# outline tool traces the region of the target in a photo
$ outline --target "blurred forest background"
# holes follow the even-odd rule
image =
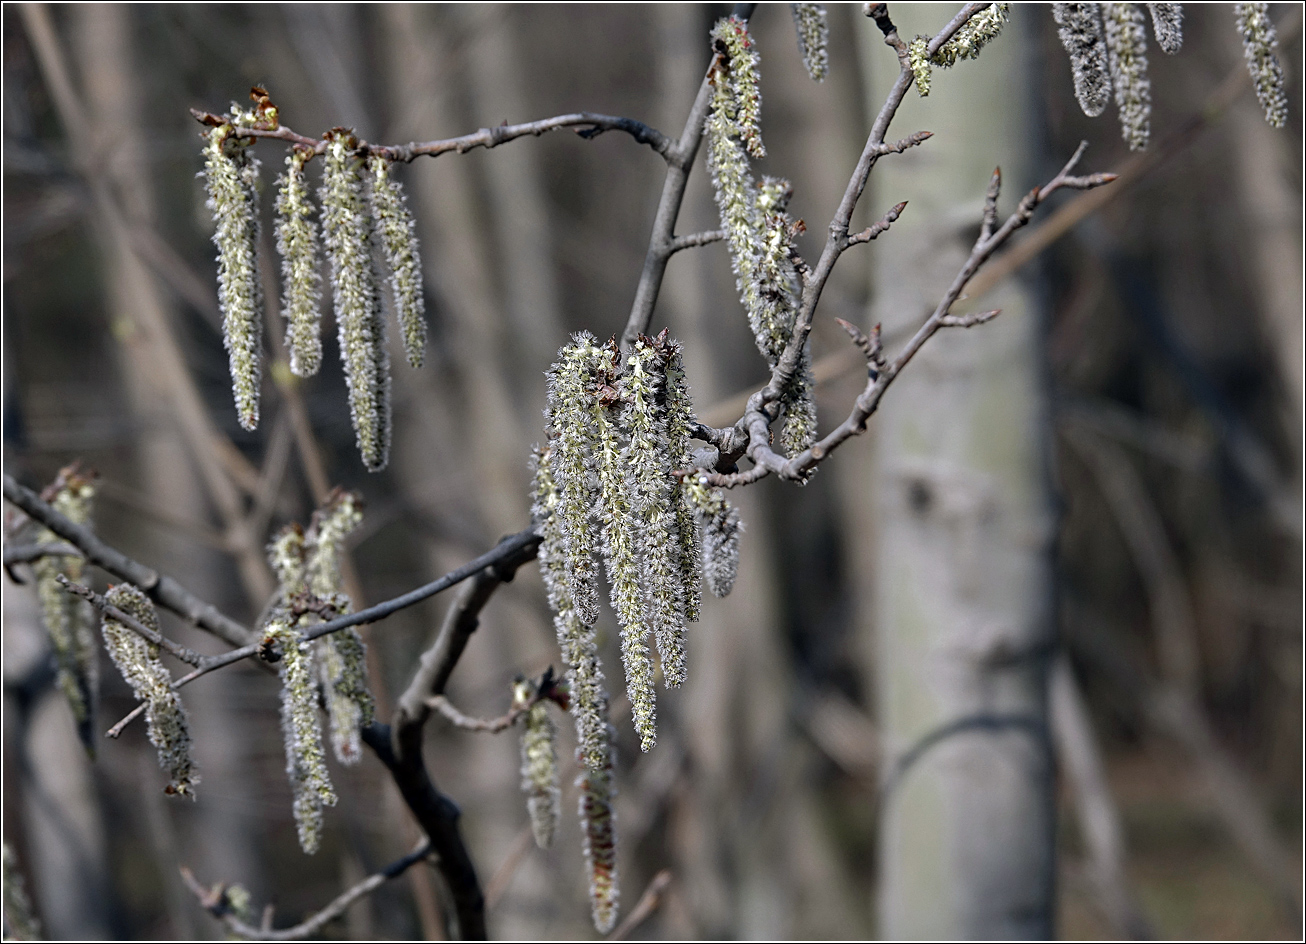
[[[237,427],[221,336],[194,107],[219,112],[261,83],[300,134],[350,125],[366,140],[401,144],[584,109],[637,118],[677,136],[706,66],[715,6],[68,5],[47,8],[70,88],[57,89],[16,4],[4,14],[4,460],[6,471],[37,489],[75,458],[102,475],[94,527],[106,540],[251,623],[272,586],[261,555],[269,529],[310,516],[315,497],[336,482],[361,492],[369,505],[351,557],[357,607],[387,599],[462,563],[527,522],[529,446],[542,435],[543,373],[571,330],[620,333],[638,279],[664,170],[658,157],[617,133],[586,141],[566,132],[402,167],[422,243],[432,344],[421,372],[395,358],[395,444],[389,470],[370,476],[360,468],[330,325],[323,373],[305,383],[265,382],[263,424],[252,434]],[[1249,88],[1229,5],[1187,5],[1184,50],[1170,58],[1152,48],[1152,159],[1132,166],[1113,114],[1082,116],[1048,7],[1021,5],[999,42],[1017,47],[1022,94],[994,106],[1029,110],[1028,178],[1009,181],[1004,207],[1089,139],[1085,172],[1137,168],[1101,206],[1017,274],[1037,301],[1059,517],[1055,562],[1058,632],[1083,696],[1123,831],[1127,881],[1143,922],[1126,929],[1095,886],[1070,777],[1058,789],[1058,930],[1065,937],[1295,937],[1302,826],[1302,143],[1300,6],[1274,4],[1292,105],[1288,130],[1269,129]],[[769,480],[735,495],[747,524],[739,584],[692,629],[687,687],[660,695],[659,746],[641,756],[626,718],[618,717],[620,858],[625,911],[660,868],[674,876],[666,900],[637,937],[851,937],[873,935],[878,776],[873,585],[872,435],[848,444],[805,489]],[[333,771],[341,796],[317,856],[302,856],[295,841],[273,678],[244,666],[186,689],[203,779],[195,805],[166,798],[141,724],[86,759],[54,680],[33,594],[6,580],[4,598],[4,828],[51,937],[220,937],[177,877],[183,863],[203,882],[241,882],[288,923],[412,847],[414,828],[379,763]],[[432,776],[459,805],[496,937],[591,936],[573,789],[565,786],[563,829],[548,853],[530,844],[516,738],[456,732],[438,718],[427,727]],[[813,259],[886,88],[870,61],[892,55],[858,5],[830,6],[831,76],[819,86],[804,74],[786,8],[758,8],[767,171],[792,178],[803,253]],[[717,425],[737,418],[745,392],[766,377],[735,294],[726,248],[721,243],[674,257],[653,323],[683,340],[699,415]],[[501,715],[516,673],[535,675],[559,659],[538,573],[529,566],[493,600],[451,684],[450,699],[469,714]],[[354,906],[333,936],[402,938],[439,933],[431,876],[419,868]],[[448,602],[438,597],[367,629],[374,689],[385,712]],[[817,361],[850,348],[831,316],[866,325],[876,289],[872,258],[893,232],[843,258],[818,312],[812,343]],[[823,431],[842,418],[861,383],[855,360],[833,359],[818,393]],[[713,229],[716,215],[700,154],[677,232]],[[1196,662],[1184,698],[1167,700],[1165,638],[1186,640]],[[100,730],[133,707],[129,690],[104,659]],[[912,192],[885,192],[874,174],[854,231]],[[281,147],[263,143],[265,243]],[[204,652],[217,645],[164,614],[165,632]],[[935,74],[935,84],[978,82],[980,61]],[[928,149],[970,148],[935,117]],[[986,178],[976,177],[960,219],[976,226]],[[619,690],[615,624],[607,613],[605,665]],[[1223,103],[1218,90],[1242,73],[1241,92]],[[267,349],[279,351],[281,326],[270,316]],[[920,14],[937,30],[951,7]]]

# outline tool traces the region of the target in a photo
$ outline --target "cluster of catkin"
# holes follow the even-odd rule
[[[682,474],[691,465],[690,442],[695,422],[678,346],[665,332],[656,338],[641,337],[625,358],[612,340],[601,345],[588,333],[577,334],[550,370],[547,442],[534,457],[533,518],[542,539],[539,557],[567,675],[571,711],[577,731],[582,816],[595,926],[606,931],[615,919],[617,890],[612,732],[595,628],[599,617],[599,558],[604,562],[612,606],[620,624],[621,649],[634,722],[644,751],[656,743],[653,644],[666,686],[678,686],[685,678],[685,626],[699,617],[701,573],[715,595],[725,595],[732,587],[738,559],[739,518],[719,490],[708,488],[702,475]]]
[[[352,421],[363,463],[372,472],[387,465],[391,434],[391,380],[380,282],[372,247],[380,246],[408,361],[414,368],[422,365],[426,338],[421,270],[414,224],[401,185],[393,177],[390,157],[364,148],[349,129],[336,128],[324,135],[325,147],[294,146],[285,160],[286,170],[277,180],[276,245],[282,260],[282,307],[287,323],[286,345],[292,373],[303,378],[317,373],[322,357],[319,244],[325,246]],[[214,242],[218,250],[219,296],[239,423],[248,430],[258,426],[263,298],[257,262],[259,162],[250,153],[256,138],[241,133],[244,128],[276,129],[278,116],[261,89],[254,89],[255,107],[244,111],[233,105],[229,122],[210,129],[204,151],[209,206],[216,222]],[[321,205],[321,240],[306,170],[321,149],[324,179],[317,195]]]
[[[793,241],[799,227],[786,212],[792,191],[787,180],[765,176],[759,186],[751,174],[750,159],[766,155],[760,132],[759,58],[745,22],[733,16],[720,20],[711,33],[717,56],[712,74],[713,98],[705,129],[708,144],[707,161],[739,291],[758,349],[772,367],[778,362],[792,334],[801,299],[801,286]],[[785,418],[780,437],[781,448],[790,456],[807,449],[815,440],[817,429],[810,347],[804,346],[798,366],[780,399]],[[804,57],[814,77],[824,76],[826,58],[823,12],[794,11]]]
[[[1145,17],[1139,3],[1061,3],[1053,5],[1060,38],[1070,60],[1076,96],[1084,113],[1092,118],[1101,114],[1115,93],[1123,136],[1132,151],[1145,149],[1150,135],[1151,93],[1147,70]],[[1264,3],[1235,3],[1235,18],[1259,100],[1270,125],[1284,127],[1288,115],[1282,68],[1277,57],[1277,36]],[[1166,54],[1178,53],[1182,44],[1182,4],[1148,3],[1154,34],[1158,44]]]
[[[69,703],[83,744],[93,757],[95,738],[92,731],[98,690],[97,667],[92,615],[89,604],[64,589],[57,579],[62,576],[75,583],[82,583],[85,561],[79,556],[46,556],[33,563],[42,617],[55,657],[57,686]],[[71,521],[84,526],[90,523],[96,475],[73,464],[60,470],[54,481],[42,493],[42,499]],[[53,532],[41,527],[36,534],[36,543],[52,543],[61,540]]]
[[[264,643],[279,653],[282,688],[282,723],[288,775],[294,794],[294,811],[300,845],[306,853],[316,852],[320,841],[323,807],[334,805],[337,799],[326,768],[319,703],[325,707],[333,752],[340,763],[351,766],[361,758],[361,728],[373,721],[374,703],[366,683],[365,646],[355,629],[345,629],[311,641],[304,639],[303,630],[320,621],[348,613],[353,605],[342,589],[341,564],[345,539],[362,521],[360,497],[337,489],[314,515],[307,532],[294,522],[281,530],[268,545],[268,557],[280,586],[262,628]]]

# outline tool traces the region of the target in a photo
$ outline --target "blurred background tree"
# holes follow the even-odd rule
[[[706,61],[708,28],[726,7],[58,6],[47,11],[69,81],[53,80],[19,7],[4,7],[5,470],[34,485],[80,457],[103,475],[96,530],[249,623],[272,585],[261,554],[268,526],[305,518],[332,483],[363,491],[370,508],[353,548],[352,594],[359,606],[392,596],[462,563],[526,520],[529,443],[541,437],[542,374],[570,330],[619,333],[642,264],[662,169],[657,158],[610,134],[585,143],[560,135],[406,168],[423,247],[432,346],[423,371],[395,363],[395,453],[386,473],[362,472],[336,366],[304,384],[268,385],[261,429],[244,433],[231,408],[192,106],[218,111],[253,83],[267,86],[294,128],[354,127],[369,140],[428,139],[585,108],[679,128]],[[1090,170],[1135,171],[995,294],[1007,315],[936,350],[945,372],[990,348],[1024,347],[1025,422],[1059,513],[1039,512],[1055,530],[1045,665],[1065,652],[1090,760],[1073,769],[1075,735],[1057,730],[1056,929],[1065,936],[1292,937],[1298,921],[1301,819],[1301,10],[1273,4],[1290,85],[1288,131],[1269,129],[1250,90],[1229,6],[1188,6],[1182,54],[1152,57],[1153,142],[1133,164],[1112,117],[1083,118],[1049,10],[1023,8],[990,51],[1004,91],[983,86],[985,59],[936,76],[936,91],[896,126],[937,132],[929,145],[880,166],[868,207],[911,201],[905,220],[944,228],[891,233],[836,269],[812,334],[817,361],[850,347],[828,315],[894,330],[887,299],[919,283],[897,252],[942,257],[957,232],[969,244],[991,165],[1000,160],[1016,195],[1088,138]],[[736,594],[710,602],[691,636],[689,683],[663,700],[659,748],[643,756],[621,722],[619,822],[627,907],[662,867],[674,875],[662,907],[638,933],[666,937],[859,937],[872,933],[887,875],[874,849],[896,816],[879,791],[904,743],[886,701],[894,553],[892,409],[920,424],[957,418],[923,361],[886,400],[879,440],[854,442],[803,490],[772,480],[736,495],[748,526]],[[317,856],[303,857],[294,840],[273,681],[241,667],[194,685],[189,696],[205,790],[198,805],[169,803],[154,787],[154,754],[138,728],[87,760],[54,683],[32,596],[5,584],[4,826],[51,937],[185,937],[219,932],[181,885],[175,865],[251,888],[290,920],[411,847],[416,834],[388,778],[371,762],[339,773],[340,798]],[[793,215],[814,226],[799,247],[812,256],[884,91],[882,37],[855,7],[831,6],[831,76],[819,87],[805,77],[786,14],[764,6],[756,17],[770,170],[794,179]],[[461,806],[496,936],[557,937],[590,933],[574,818],[548,853],[533,848],[518,785],[516,739],[469,736],[436,722],[427,731],[436,776]],[[690,384],[705,422],[730,423],[764,373],[738,306],[724,246],[674,256],[655,319],[686,343]],[[558,662],[540,581],[529,567],[488,608],[449,694],[464,711],[497,715],[512,676]],[[437,936],[441,903],[429,874],[419,868],[352,907],[339,936]],[[431,600],[366,633],[382,712],[436,625],[444,604]],[[1010,158],[957,128],[948,89],[963,85],[1006,126]],[[863,383],[856,368],[832,366],[817,393],[824,428]],[[680,232],[712,229],[716,216],[702,167],[692,175]],[[113,672],[105,671],[103,717],[125,714],[133,699]],[[936,30],[948,13],[893,6],[900,23]],[[198,649],[206,640],[165,616],[165,630]],[[1100,869],[1115,854],[1126,902]],[[615,667],[615,625],[604,656]]]

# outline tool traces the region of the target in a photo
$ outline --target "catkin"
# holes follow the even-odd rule
[[[527,714],[521,744],[521,759],[522,789],[526,792],[528,812],[534,838],[538,847],[543,849],[551,846],[559,817],[560,789],[556,745],[557,730],[543,701],[531,706]],[[526,702],[535,693],[529,682],[519,684],[515,699],[519,702]]]
[[[684,369],[681,345],[675,341],[668,341],[666,374],[667,426],[668,445],[674,469],[688,469],[691,464],[690,442],[695,424],[695,418]],[[702,553],[693,508],[685,494],[682,481],[675,484],[673,496],[676,532],[679,551],[680,583],[683,594],[685,621],[694,623],[700,618]]]
[[[414,368],[420,368],[423,364],[427,333],[420,258],[414,221],[408,208],[402,185],[391,176],[391,161],[379,155],[373,155],[368,160],[370,188],[369,193],[374,225],[381,242],[388,267],[397,319],[399,323],[408,362]]]
[[[324,184],[321,193],[325,242],[331,264],[334,305],[338,326],[338,339],[348,387],[351,416],[364,466],[375,473],[387,466],[391,432],[390,366],[378,287],[371,254],[371,225],[364,196],[363,159],[355,152],[356,142],[351,133],[338,129],[329,134],[325,158]]]
[[[1269,124],[1276,128],[1287,127],[1288,107],[1283,70],[1277,55],[1277,32],[1269,16],[1268,3],[1236,3],[1235,10],[1237,28],[1243,40],[1245,59],[1256,90],[1258,100]]]
[[[224,344],[228,352],[238,420],[243,429],[252,430],[258,426],[261,375],[260,346],[262,330],[262,289],[257,267],[258,215],[257,187],[259,163],[242,143],[236,128],[227,123],[208,132],[208,143],[204,151],[208,198],[207,205],[213,214],[216,226],[213,241],[218,250],[219,305],[223,315]]]
[[[727,596],[733,588],[739,561],[739,536],[743,529],[738,512],[725,498],[723,490],[710,488],[706,476],[685,476],[684,493],[694,507],[701,532],[704,577],[710,591],[717,597]]]
[[[1151,15],[1154,36],[1163,52],[1172,55],[1180,51],[1182,44],[1182,3],[1147,3]]]
[[[102,632],[110,657],[139,700],[146,702],[146,717],[149,740],[157,749],[160,767],[168,772],[170,780],[165,792],[195,798],[194,788],[200,781],[191,753],[191,741],[187,714],[177,694],[173,689],[170,674],[159,658],[157,647],[126,626],[106,614],[102,623]],[[126,613],[151,630],[159,632],[158,618],[153,605],[144,592],[129,584],[120,584],[110,588],[104,597],[107,603]]]
[[[1109,66],[1118,108],[1123,137],[1132,152],[1145,149],[1149,139],[1151,106],[1150,81],[1147,74],[1146,35],[1142,10],[1137,5],[1129,3],[1107,3],[1102,6]]]
[[[583,847],[590,879],[589,888],[593,921],[597,932],[604,934],[611,930],[618,914],[619,880],[616,858],[616,843],[614,802],[616,794],[610,749],[601,768],[583,770],[576,783],[580,788],[579,813],[583,830]]]
[[[92,613],[85,601],[63,589],[57,580],[60,574],[76,584],[83,581],[85,565],[80,556],[46,556],[33,563],[42,617],[55,657],[57,686],[69,703],[83,744],[93,757],[95,740],[93,727],[98,681]],[[95,489],[93,473],[83,473],[75,463],[60,470],[54,482],[43,491],[42,498],[72,522],[83,526],[89,522]],[[61,538],[42,527],[37,534],[37,543],[57,542]]]
[[[828,36],[827,15],[824,5],[809,3],[792,3],[791,7],[800,53],[809,75],[816,81],[823,81],[828,73]]]
[[[928,53],[929,37],[917,36],[909,45],[908,59],[920,97],[927,97],[931,87],[932,66],[950,67],[960,60],[977,58],[982,48],[999,35],[1009,16],[1011,3],[993,3],[974,15],[931,57]]]
[[[1059,27],[1059,37],[1069,58],[1076,97],[1085,116],[1095,117],[1101,114],[1110,100],[1111,94],[1108,60],[1099,3],[1058,3],[1053,5],[1054,18]]]
[[[320,331],[320,275],[318,259],[318,235],[305,170],[311,151],[297,148],[286,159],[287,171],[278,181],[276,245],[282,260],[283,294],[282,308],[287,322],[286,346],[291,370],[296,376],[310,377],[320,369],[322,350]]]
[[[2,873],[0,879],[3,889],[3,914],[7,931],[5,940],[30,941],[40,940],[42,931],[40,923],[36,916],[14,853],[8,843],[4,842],[2,846]]]

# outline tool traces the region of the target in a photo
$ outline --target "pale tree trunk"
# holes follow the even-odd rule
[[[1050,547],[1054,532],[1045,461],[1045,396],[1039,372],[1040,333],[1034,298],[1019,283],[1009,281],[981,301],[1004,312],[995,322],[973,330],[947,332],[931,341],[887,395],[876,422],[876,468],[872,482],[878,513],[875,589],[878,616],[875,690],[884,748],[879,866],[879,926],[889,938],[1048,938],[1053,933],[1054,842],[1053,765],[1046,723],[1047,656],[1053,632]],[[1001,164],[1007,184],[1001,206],[1005,215],[1030,183],[1020,11],[977,61],[936,72],[928,100],[909,92],[891,137],[921,129],[947,129],[913,154],[881,161],[873,177],[875,208],[911,201],[901,220],[875,246],[875,321],[882,321],[891,354],[921,322],[963,261],[979,224],[984,190],[995,164]],[[893,7],[900,34],[933,33],[950,13],[942,8]],[[898,72],[894,56],[876,48],[871,55],[875,88],[885,90]]]

